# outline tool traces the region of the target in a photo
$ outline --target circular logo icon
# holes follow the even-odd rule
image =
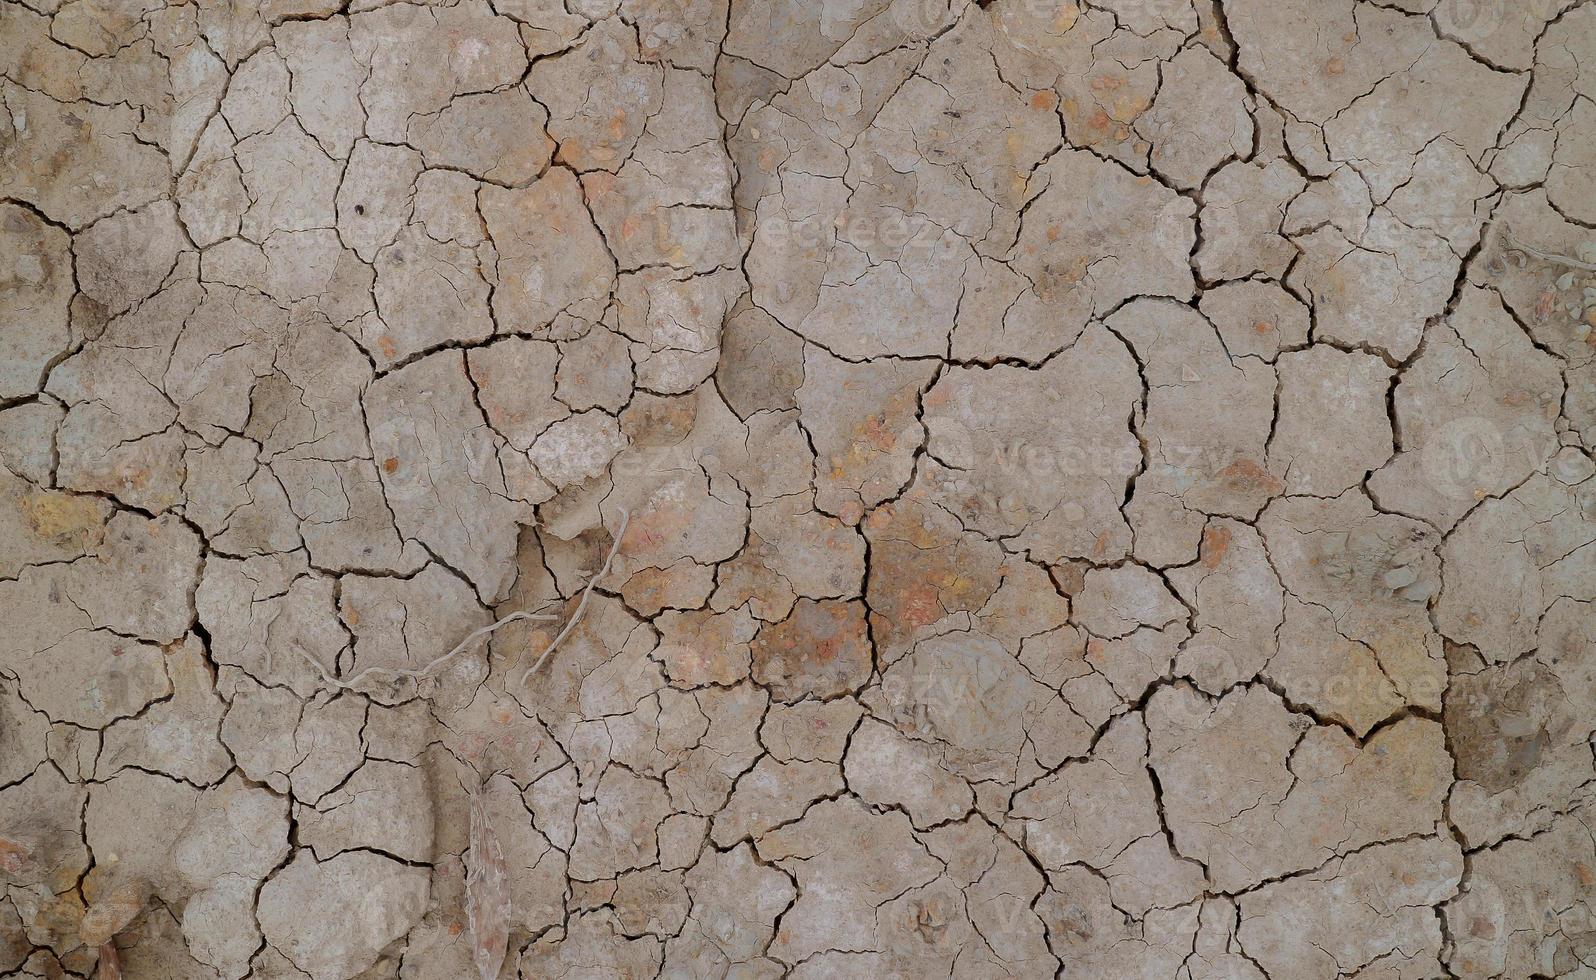
[[[1508,0],[1442,0],[1432,12],[1442,36],[1467,44],[1484,40],[1494,34],[1501,24],[1504,8]],[[1535,0],[1511,0],[1511,2],[1535,5]]]
[[[1466,417],[1452,420],[1439,428],[1425,443],[1421,451],[1422,472],[1433,488],[1445,497],[1475,499],[1498,488],[1504,472],[1506,447],[1501,431],[1494,423],[1480,417]]]

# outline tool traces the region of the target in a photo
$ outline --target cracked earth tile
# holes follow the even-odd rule
[[[210,635],[209,651],[216,664],[233,666],[264,683],[288,687],[301,698],[310,696],[321,680],[304,655],[315,656],[324,666],[333,664],[350,639],[336,616],[335,581],[326,576],[310,573],[303,559],[286,556],[262,556],[243,560],[214,557],[207,560],[194,600],[198,621]]]
[[[747,974],[753,976],[780,974],[774,963],[760,959],[774,935],[776,923],[796,898],[796,889],[789,876],[759,861],[749,844],[743,844],[724,852],[710,850],[684,877],[692,905],[683,930],[665,944],[664,965],[667,975],[696,978]]]
[[[232,437],[215,449],[203,446],[185,453],[184,491],[189,499],[183,514],[203,530],[212,546],[231,554],[289,553],[303,544],[286,491],[270,469],[258,465],[258,447],[248,440]]]
[[[1554,358],[1538,350],[1509,316],[1498,297],[1484,290],[1467,288],[1449,321],[1432,327],[1425,348],[1396,385],[1394,420],[1402,435],[1402,452],[1370,479],[1369,488],[1385,507],[1428,520],[1447,531],[1486,497],[1496,497],[1520,485],[1533,472],[1543,467],[1557,449],[1554,425],[1564,387]]]
[[[356,61],[349,42],[348,21],[340,16],[323,20],[288,20],[275,25],[272,32],[273,40],[291,75],[290,96],[295,114],[309,133],[336,159],[346,159],[356,139],[363,134],[366,112],[359,97],[359,88],[365,73]]]
[[[1047,883],[1019,846],[984,822],[974,819],[940,828],[926,835],[927,848],[947,865],[945,877],[963,892],[963,910],[977,935],[966,942],[970,956],[961,955],[955,969],[978,974],[985,968],[1037,974],[1053,971],[1055,964],[1046,943],[1045,928],[1033,905]],[[917,915],[916,927],[922,939],[928,931],[934,935],[936,925]]]
[[[220,111],[235,139],[240,140],[272,130],[290,114],[289,96],[290,80],[289,70],[282,57],[274,48],[267,48],[253,54],[239,65],[229,83],[226,96],[222,100]]]
[[[818,803],[797,823],[768,833],[755,844],[760,858],[796,877],[800,891],[795,904],[784,914],[768,954],[790,965],[823,950],[872,951],[881,940],[874,913],[886,902],[912,888],[927,884],[939,874],[942,865],[912,836],[908,820],[900,813],[874,814],[857,801],[845,799]],[[824,881],[824,888],[807,887]]]
[[[508,338],[467,352],[467,367],[489,424],[517,450],[526,451],[551,424],[567,416],[569,411],[554,399],[556,369],[561,356],[554,345],[545,341]]]
[[[727,686],[747,677],[750,661],[749,643],[758,628],[751,615],[743,608],[721,615],[710,611],[677,612],[673,610],[662,613],[655,621],[660,634],[660,645],[655,654],[664,664],[673,684],[683,688],[714,684]]]
[[[1460,45],[1437,41],[1430,20],[1389,8],[1356,4],[1348,0],[1326,3],[1293,0],[1282,4],[1242,3],[1227,20],[1239,45],[1239,67],[1282,107],[1304,121],[1324,126],[1333,158],[1377,162],[1370,170],[1385,187],[1382,197],[1406,176],[1407,162],[1434,137],[1445,134],[1476,157],[1489,146],[1518,103],[1523,84],[1517,76],[1495,71],[1471,58]],[[1479,95],[1461,112],[1434,79],[1449,76]],[[1314,38],[1305,50],[1285,59],[1282,47],[1301,37]]]
[[[0,342],[4,367],[0,371],[0,398],[12,399],[36,393],[44,382],[46,368],[67,351],[69,344],[68,309],[73,289],[73,258],[69,252],[70,238],[65,232],[48,224],[28,208],[8,203],[0,207],[0,232],[8,258],[0,272],[4,284],[3,303],[4,340]]]
[[[435,114],[416,117],[409,122],[409,143],[419,149],[428,166],[462,170],[486,181],[501,184],[522,185],[540,176],[548,165],[553,147],[551,141],[528,136],[543,130],[548,113],[519,85],[495,92],[461,95]]]
[[[1431,231],[1447,241],[1455,252],[1464,254],[1477,243],[1484,224],[1490,216],[1489,208],[1496,200],[1498,186],[1485,174],[1477,170],[1463,149],[1449,140],[1441,139],[1427,145],[1419,154],[1410,180],[1395,191],[1387,202],[1393,214],[1410,227]]]
[[[1217,58],[1201,48],[1189,48],[1161,66],[1161,86],[1149,110],[1136,120],[1136,131],[1152,145],[1149,161],[1153,169],[1183,188],[1198,188],[1226,159],[1239,159],[1251,153],[1254,139],[1254,123],[1248,111],[1248,97],[1243,82]]]
[[[1514,839],[1470,857],[1471,873],[1460,896],[1444,908],[1445,919],[1456,942],[1447,964],[1461,977],[1478,978],[1517,974],[1574,975],[1589,958],[1588,931],[1580,922],[1589,915],[1592,868],[1596,866],[1596,857],[1591,844],[1589,803],[1584,803],[1546,831],[1528,839]]]
[[[1441,645],[1426,608],[1445,576],[1435,557],[1435,533],[1428,525],[1395,515],[1374,512],[1368,500],[1354,490],[1336,499],[1290,498],[1271,504],[1258,524],[1274,566],[1290,595],[1327,610],[1338,634],[1373,653],[1383,673],[1407,703],[1438,711],[1447,676]],[[1324,686],[1324,697],[1346,701],[1372,692],[1360,686],[1331,688]]]
[[[1541,649],[1535,656],[1500,665],[1456,666],[1444,713],[1459,776],[1450,801],[1450,815],[1464,842],[1471,847],[1492,844],[1507,836],[1538,832],[1578,795],[1596,772],[1588,748],[1590,734],[1584,706],[1591,696],[1591,679],[1582,654],[1591,642],[1587,604],[1560,599],[1545,616]]]
[[[73,242],[77,281],[85,295],[101,304],[109,315],[119,315],[146,299],[160,287],[176,265],[178,253],[186,247],[176,208],[170,202],[159,201],[137,211],[122,212],[99,221],[78,235]]]
[[[1134,476],[1135,493],[1124,510],[1134,530],[1134,554],[1157,566],[1187,563],[1194,558],[1207,514],[1252,519],[1270,496],[1280,492],[1280,483],[1265,472],[1267,445],[1275,413],[1276,374],[1265,365],[1231,358],[1224,335],[1190,309],[1166,301],[1136,300],[1109,318],[1105,325],[1131,345],[1147,384],[1138,434],[1145,443],[1145,471]]]
[[[895,729],[874,719],[866,719],[851,737],[844,768],[849,790],[868,803],[903,809],[917,828],[921,829],[963,817],[970,811],[974,801],[971,789],[962,779],[946,770],[936,744],[907,738]]]
[[[822,511],[841,515],[858,514],[893,495],[911,476],[914,449],[924,440],[924,429],[917,415],[921,390],[935,377],[935,366],[916,362],[885,360],[857,364],[841,360],[812,344],[805,349],[804,382],[797,390],[797,401],[805,430],[813,441],[817,453],[816,504]]]
[[[526,948],[519,961],[520,976],[571,976],[589,974],[612,976],[650,976],[658,973],[662,959],[662,943],[655,937],[629,937],[624,934],[614,911],[600,909],[572,916],[562,931],[546,935]]]
[[[957,310],[965,266],[976,259],[968,244],[955,232],[930,223],[912,223],[891,241],[866,250],[848,236],[875,236],[875,223],[867,217],[851,223],[846,209],[851,195],[842,178],[819,178],[798,174],[783,183],[783,191],[762,200],[756,213],[757,232],[746,265],[753,284],[753,301],[798,334],[848,359],[865,359],[884,355],[929,356],[945,351]]]
[[[1106,313],[1135,295],[1166,295],[1183,300],[1193,295],[1192,271],[1187,260],[1195,238],[1190,222],[1196,205],[1146,177],[1137,177],[1084,151],[1065,149],[1042,166],[1032,181],[1040,184],[1020,231],[1013,268],[1031,280],[1044,306],[1057,311],[1069,326]],[[1076,191],[1081,186],[1092,187],[1092,194],[1082,196]]]
[[[1158,9],[1134,10],[1135,5],[1125,5],[1124,15],[1141,21],[1136,28],[1122,23],[1118,11],[1073,3],[1055,6],[1022,4],[996,9],[996,28],[1007,43],[994,51],[1004,78],[1022,81],[1028,88],[1053,90],[1070,143],[1112,157],[1141,171],[1146,169],[1148,146],[1134,128],[1140,116],[1147,111],[1159,89],[1159,62],[1174,57],[1182,40],[1198,26],[1191,22],[1178,29],[1161,22]],[[1157,5],[1176,16],[1191,9],[1184,4]]]
[[[1004,365],[991,368],[951,368],[924,395],[928,455],[943,466],[928,470],[926,480],[931,496],[971,528],[1048,562],[1076,556],[1111,562],[1129,550],[1131,534],[1118,507],[1124,500],[1125,484],[1139,465],[1141,454],[1128,424],[1141,393],[1136,364],[1123,342],[1102,327],[1092,327],[1072,346],[1036,372]],[[1025,412],[994,414],[990,406],[1031,404]]]
[[[1405,706],[1404,698],[1373,648],[1340,635],[1331,614],[1321,606],[1305,604],[1287,596],[1283,623],[1278,633],[1279,651],[1269,662],[1264,673],[1292,703],[1306,705],[1320,717],[1346,725],[1359,737],[1363,737],[1376,725],[1395,714]]]
[[[10,787],[32,774],[44,759],[45,741],[50,726],[47,719],[24,701],[15,682],[9,681],[0,685],[0,740],[14,748],[0,764],[0,783]]]
[[[1554,129],[1581,94],[1589,95],[1589,80],[1581,77],[1580,66],[1582,58],[1591,48],[1590,11],[1575,7],[1559,13],[1553,23],[1547,25],[1533,53],[1534,70],[1522,111],[1497,141],[1503,149],[1490,169],[1506,183],[1521,187],[1536,183],[1546,178],[1554,150]],[[1526,14],[1534,15],[1537,11],[1526,10]]]
[[[1029,766],[1051,767],[1084,752],[1091,742],[1091,729],[1056,690],[1036,679],[999,641],[981,634],[956,632],[922,641],[884,672],[879,689],[871,690],[863,699],[872,712],[911,736],[944,744],[944,766],[970,782],[1015,783]]]
[[[528,188],[513,190],[484,185],[478,194],[479,206],[498,254],[495,274],[500,285],[493,293],[493,313],[502,330],[528,333],[546,327],[564,312],[580,319],[596,320],[607,306],[616,271],[615,262],[584,203],[578,180],[567,170],[556,167]]]
[[[375,302],[382,322],[376,335],[364,330],[363,345],[376,355],[379,368],[387,368],[418,353],[448,343],[475,343],[492,335],[496,328],[489,310],[490,286],[483,276],[479,255],[474,250],[434,241],[413,224],[376,254]]]
[[[1309,312],[1305,305],[1279,285],[1249,280],[1225,283],[1204,292],[1199,301],[1200,311],[1217,329],[1228,352],[1234,356],[1253,355],[1273,364],[1283,349],[1307,346],[1309,331]]]
[[[234,761],[219,739],[219,732],[226,705],[214,690],[212,670],[205,660],[201,642],[191,635],[166,655],[166,670],[173,687],[172,700],[154,705],[140,715],[114,724],[104,731],[102,748],[95,762],[97,776],[102,779],[126,767],[161,773],[202,786],[218,782],[231,770]]]
[[[711,836],[718,847],[729,847],[744,839],[756,841],[772,829],[799,819],[814,802],[840,794],[846,787],[836,764],[818,761],[779,761],[767,756],[741,777],[726,807],[713,818]]]
[[[682,929],[690,908],[690,899],[683,884],[682,873],[651,869],[624,874],[618,879],[614,896],[611,901],[621,925],[627,935],[651,934],[662,937],[671,937]]]
[[[873,511],[863,527],[871,549],[872,566],[881,573],[867,577],[867,595],[872,613],[872,628],[884,665],[899,659],[918,639],[944,632],[960,614],[980,611],[1000,587],[1003,557],[998,545],[964,528],[953,514],[927,499],[927,494],[917,488],[898,501]]]
[[[1370,218],[1368,230],[1356,243],[1328,226],[1293,239],[1304,252],[1287,277],[1295,292],[1313,297],[1318,316],[1315,336],[1353,346],[1368,345],[1396,359],[1406,359],[1418,348],[1425,321],[1444,312],[1456,274],[1458,258],[1446,241],[1427,231],[1413,230],[1382,208]]]
[[[1596,551],[1596,525],[1591,516],[1596,504],[1596,483],[1589,479],[1569,487],[1546,475],[1536,474],[1505,497],[1486,500],[1458,525],[1441,549],[1443,588],[1434,608],[1438,627],[1449,637],[1475,646],[1488,663],[1504,662],[1536,648],[1547,611],[1562,598],[1584,598]],[[1488,563],[1481,556],[1490,553]]]
[[[527,76],[528,89],[549,108],[548,132],[558,144],[555,159],[579,172],[616,169],[630,156],[649,118],[661,110],[663,72],[659,66],[643,64],[638,57],[638,33],[619,18],[610,17],[594,25],[572,49],[535,63]]]
[[[1292,713],[1277,696],[1260,686],[1236,689],[1214,703],[1188,688],[1162,688],[1154,694],[1147,707],[1152,769],[1157,773],[1176,852],[1204,863],[1217,889],[1234,892],[1287,872],[1311,869],[1363,845],[1431,831],[1442,818],[1441,808],[1453,770],[1439,724],[1410,716],[1381,729],[1360,746],[1341,728],[1315,724],[1306,716]]]
[[[0,90],[9,119],[0,148],[8,164],[0,178],[0,194],[27,203],[77,229],[120,209],[140,207],[158,199],[169,179],[168,163],[159,149],[137,138],[138,112],[128,105],[102,106],[84,102],[63,103],[8,82]]]
[[[626,448],[626,438],[615,418],[600,410],[589,410],[552,423],[538,437],[528,452],[528,458],[541,476],[557,490],[588,481],[603,475],[611,461]]]
[[[1457,843],[1443,837],[1376,845],[1330,862],[1313,873],[1266,885],[1240,898],[1240,941],[1250,956],[1272,976],[1331,979],[1352,974],[1399,978],[1430,976],[1440,972],[1444,935],[1433,907],[1454,894],[1465,869]]]
[[[0,793],[0,806],[8,831],[3,840],[6,882],[9,887],[32,890],[35,896],[24,899],[18,911],[30,932],[43,927],[57,901],[56,897],[70,891],[88,869],[91,860],[80,821],[87,797],[87,788],[70,782],[52,766],[41,766]],[[76,902],[76,896],[61,899],[65,903]],[[13,892],[13,902],[23,897]]]
[[[479,245],[485,240],[486,234],[482,217],[476,208],[476,196],[481,182],[466,174],[452,170],[424,170],[412,181],[414,188],[413,205],[409,213],[416,224],[420,225],[429,237],[442,242],[452,242],[469,247]]]
[[[1146,765],[1147,734],[1145,725],[1134,714],[1111,723],[1089,761],[1072,762],[1015,795],[1011,814],[1023,829],[1025,845],[1049,872],[1083,864],[1111,875],[1136,841],[1151,837],[1163,840],[1155,787]]]
[[[482,789],[488,821],[498,834],[505,853],[513,932],[535,935],[562,921],[568,882],[566,853],[561,849],[570,847],[572,828],[568,826],[577,806],[575,781],[564,779],[557,773],[523,790],[504,776],[491,777]],[[452,768],[434,782],[435,798],[447,801],[439,810],[437,851],[452,854],[466,850],[469,831],[455,815],[463,815],[465,800],[457,770]],[[463,876],[451,859],[440,863],[434,873],[435,882],[447,873],[449,888],[463,886]],[[433,908],[454,914],[462,911],[458,904],[438,899]],[[556,818],[554,814],[557,807],[568,811]]]
[[[744,683],[731,688],[710,688],[696,694],[697,703],[708,724],[703,736],[665,776],[672,802],[678,811],[708,814],[724,808],[739,776],[751,768],[762,752],[757,744],[757,732],[770,700],[766,692],[757,686]]]
[[[877,53],[927,37],[947,21],[947,11],[941,2],[923,6],[877,1],[834,10],[814,7],[792,0],[769,4],[735,4],[723,50],[790,79],[806,74],[844,51],[861,57],[843,57],[843,61],[868,61],[868,53]]]
[[[1186,618],[1187,611],[1155,573],[1134,565],[1087,571],[1083,588],[1071,598],[1075,619],[1095,636],[1113,640],[1145,627],[1159,630]]]
[[[234,141],[223,120],[217,117],[209,123],[202,133],[196,150],[185,169],[178,177],[174,194],[180,217],[196,245],[207,247],[237,234],[241,226],[241,218],[249,203],[238,162],[234,156]]]
[[[432,857],[432,814],[424,774],[415,766],[370,760],[334,791],[322,796],[313,807],[300,806],[296,814],[299,843],[310,848],[320,862],[345,852],[363,849],[376,850],[406,862],[424,863]]]
[[[1197,927],[1197,911],[1191,907],[1154,910],[1141,919],[1131,918],[1112,904],[1106,882],[1079,866],[1051,876],[1049,886],[1037,902],[1036,911],[1046,925],[1049,946],[1060,961],[1094,974],[1121,976],[1174,976],[1192,951]]]
[[[1238,914],[1234,902],[1222,897],[1203,901],[1199,914],[1199,928],[1191,956],[1186,960],[1177,976],[1182,980],[1267,980],[1264,972],[1240,950],[1235,937]]]
[[[986,255],[1012,242],[1029,187],[1028,178],[1060,142],[1052,94],[1022,92],[1006,82],[992,52],[1001,42],[987,16],[973,12],[932,43],[923,61],[876,113],[869,127],[849,149],[848,180],[863,184],[850,203],[849,214],[865,226],[843,236],[861,249],[883,258],[890,254],[893,221],[907,222],[906,233],[919,231],[919,214],[929,214],[932,229],[947,228]],[[835,114],[852,88],[836,91],[811,84],[811,91]],[[882,240],[873,242],[866,236],[872,226],[882,229]]]
[[[829,701],[803,701],[790,705],[773,703],[761,727],[760,739],[777,761],[818,761],[841,762],[848,739],[863,712],[858,703],[850,699],[837,699]]]
[[[1276,654],[1278,635],[1284,616],[1283,590],[1257,530],[1239,521],[1212,521],[1204,531],[1198,563],[1170,571],[1168,579],[1183,601],[1194,610],[1192,621],[1197,631],[1176,656],[1175,674],[1188,677],[1203,691],[1217,695],[1233,685],[1251,678]]]
[[[51,483],[56,461],[54,440],[56,431],[65,415],[63,407],[49,401],[23,402],[0,412],[0,466],[8,470],[10,475],[35,486],[46,486]],[[101,506],[96,501],[87,501],[90,506]],[[52,536],[54,532],[46,531],[45,536]],[[12,483],[19,489],[21,484]]]
[[[384,576],[344,575],[338,594],[339,617],[353,637],[353,675],[373,666],[387,670],[421,669],[454,646],[452,640],[492,621],[473,600],[472,588],[456,574],[431,562],[412,578],[398,579]],[[468,690],[485,670],[473,657],[461,656],[439,667],[428,679],[447,687],[463,686]],[[402,678],[378,673],[365,684],[381,700],[409,687]]]
[[[594,799],[579,806],[577,817],[577,841],[570,854],[570,873],[574,879],[589,881],[612,877],[621,872],[651,865],[658,860],[657,827],[672,810],[666,787],[654,780],[632,774],[616,766],[607,770],[594,789]]]
[[[34,483],[7,473],[0,474],[5,503],[0,520],[0,541],[4,541],[4,558],[0,560],[0,576],[14,577],[30,566],[76,559],[95,550],[103,537],[105,526],[112,513],[111,504],[97,497],[41,490]]]
[[[452,7],[432,7],[398,3],[355,14],[349,18],[349,41],[355,61],[366,73],[358,93],[366,114],[365,133],[372,139],[391,144],[404,143],[413,117],[442,111],[457,94],[488,91],[517,81],[526,67],[526,53],[513,22],[496,17],[485,0],[472,0]]]
[[[344,729],[352,726],[356,729],[365,716],[365,704],[352,696],[305,705],[283,690],[244,683],[232,691],[232,703],[221,729],[221,739],[245,773],[280,792],[291,792],[298,798],[312,802],[345,781],[363,762],[358,731]]]
[[[746,286],[739,272],[724,270],[701,276],[686,276],[664,269],[651,268],[621,275],[615,296],[620,311],[618,331],[634,343],[633,358],[636,363],[636,385],[659,394],[690,393],[714,372],[718,356],[721,323]]]
[[[1385,412],[1384,397],[1394,372],[1375,355],[1341,351],[1320,344],[1303,351],[1283,353],[1277,362],[1281,381],[1280,414],[1271,438],[1269,469],[1287,493],[1332,497],[1360,484],[1369,473],[1384,466],[1394,453],[1391,423]]]
[[[769,686],[777,699],[792,702],[808,696],[827,698],[855,691],[871,676],[872,658],[864,604],[857,602],[801,600],[796,603],[789,618],[762,627],[750,646],[754,679]]]
[[[664,74],[660,109],[650,116],[634,148],[613,176],[605,169],[583,176],[584,193],[623,270],[662,265],[704,273],[739,262],[731,210],[733,177],[727,153],[719,137],[721,122],[715,112],[710,80],[697,72],[671,69]],[[612,124],[611,132],[619,132],[624,124]]]
[[[556,393],[559,400],[575,411],[598,408],[617,413],[631,400],[636,379],[633,364],[624,338],[604,327],[595,327],[582,337],[560,343],[560,365],[556,373]]]
[[[256,291],[227,286],[208,287],[193,313],[185,319],[174,343],[163,381],[167,397],[176,407],[179,421],[220,441],[226,432],[241,432],[249,421],[249,401],[239,396],[252,390],[257,380],[269,375],[276,349],[283,339],[288,317],[284,309]]]
[[[341,240],[346,243],[366,262],[373,262],[379,250],[395,241],[411,215],[412,191],[423,168],[420,155],[407,147],[385,145],[362,140],[354,145],[336,192],[337,227]]]
[[[719,610],[746,603],[754,615],[766,623],[786,620],[798,598],[815,600],[857,597],[865,572],[864,542],[857,532],[840,521],[816,510],[805,496],[785,496],[751,510],[748,542],[740,554],[719,568],[717,587],[710,603]]]
[[[1202,241],[1196,257],[1198,271],[1206,280],[1241,280],[1257,272],[1277,279],[1285,273],[1298,251],[1280,232],[1287,207],[1307,186],[1303,178],[1284,160],[1272,160],[1262,167],[1235,161],[1215,174],[1203,188],[1203,204],[1199,215]]]
[[[266,941],[315,980],[347,980],[371,966],[388,944],[402,937],[425,911],[428,893],[427,869],[407,866],[369,852],[347,853],[318,864],[304,849],[293,860],[262,887],[257,912]],[[357,906],[364,911],[358,916],[340,915],[339,910]]]
[[[504,597],[513,579],[514,526],[529,517],[528,504],[512,496],[490,429],[478,406],[462,355],[451,350],[427,356],[377,380],[362,399],[369,417],[384,420],[372,431],[372,447],[388,500],[401,535],[418,539],[467,576],[485,602]]]
[[[235,150],[243,183],[251,202],[241,219],[241,233],[251,241],[262,241],[274,231],[331,227],[335,220],[334,197],[341,169],[301,127],[295,118],[289,116],[272,131],[240,140]]]

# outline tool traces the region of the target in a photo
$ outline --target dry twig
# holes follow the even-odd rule
[[[629,512],[622,508],[620,524],[614,534],[613,544],[601,568],[589,581],[583,592],[576,610],[563,629],[530,667],[522,674],[521,681],[523,685],[528,680],[571,633],[580,621],[593,591],[598,582],[607,575],[620,546],[629,521]]]
[[[558,620],[556,615],[518,611],[473,632],[452,649],[422,667],[410,669],[381,666],[368,667],[345,679],[334,676],[322,662],[300,644],[295,645],[296,650],[313,666],[328,685],[340,689],[352,689],[369,675],[384,674],[397,678],[425,679],[454,657],[503,626],[521,620]],[[530,677],[565,640],[580,622],[596,583],[607,575],[617,554],[629,520],[629,512],[622,508],[620,523],[615,533],[613,543],[601,568],[585,586],[575,612],[554,640],[522,675],[520,681],[523,685]]]
[[[1520,242],[1513,238],[1509,229],[1504,227],[1502,234],[1504,242],[1511,248],[1543,261],[1582,271],[1596,272],[1596,263],[1588,263],[1572,257],[1546,251]]]
[[[336,688],[351,689],[367,676],[380,673],[399,678],[405,677],[420,680],[429,676],[455,656],[467,649],[479,640],[507,624],[522,620],[558,620],[557,616],[549,614],[537,614],[517,611],[491,624],[472,632],[454,648],[420,668],[409,669],[380,666],[372,666],[358,672],[347,680],[333,676],[317,658],[302,646],[296,644],[296,649],[313,665],[328,684]]]

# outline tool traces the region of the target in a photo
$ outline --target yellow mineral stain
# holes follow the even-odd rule
[[[49,538],[65,537],[85,533],[99,528],[102,524],[100,509],[95,498],[49,492],[37,492],[25,495],[20,500],[20,508],[31,530],[40,537]]]

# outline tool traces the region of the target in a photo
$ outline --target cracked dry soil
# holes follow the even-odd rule
[[[1596,978],[1596,0],[0,0],[0,975],[175,980],[892,977],[1246,980]],[[447,658],[470,633],[523,615]]]

